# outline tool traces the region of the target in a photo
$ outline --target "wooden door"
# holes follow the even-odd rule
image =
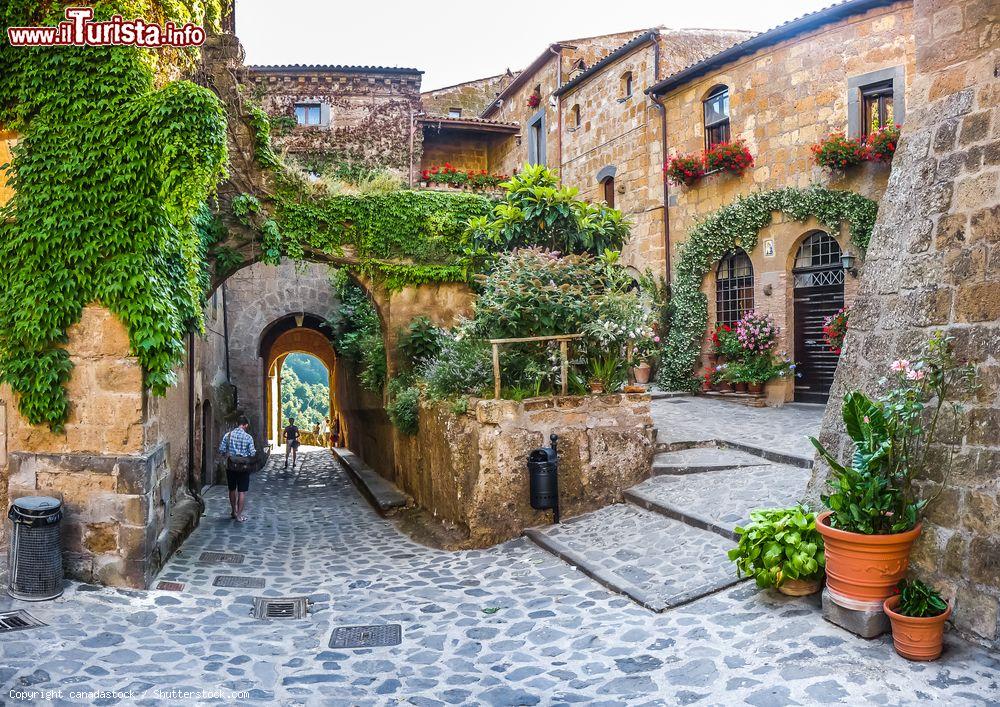
[[[840,247],[827,233],[817,232],[806,239],[799,251],[793,276],[794,284],[794,312],[796,373],[794,395],[795,402],[827,403],[839,358],[827,345],[823,333],[824,320],[844,307],[844,271],[840,261]]]

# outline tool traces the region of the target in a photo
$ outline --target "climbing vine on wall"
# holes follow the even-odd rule
[[[848,224],[852,243],[863,253],[868,247],[877,212],[877,203],[853,192],[834,190],[816,186],[805,189],[789,188],[751,194],[738,199],[714,213],[691,229],[688,238],[681,247],[672,288],[673,317],[669,334],[659,367],[657,384],[668,389],[688,389],[696,384],[691,374],[697,362],[708,320],[708,301],[701,289],[702,282],[713,264],[737,247],[749,252],[756,247],[759,231],[771,223],[773,212],[782,212],[800,222],[814,216],[830,231],[838,232],[843,222]]]
[[[114,312],[127,327],[132,349],[144,369],[147,387],[160,394],[174,382],[173,368],[183,358],[185,333],[200,328],[206,280],[204,258],[208,229],[203,204],[223,175],[226,158],[226,120],[221,104],[211,92],[192,83],[172,79],[196,60],[193,50],[146,50],[129,47],[16,48],[0,43],[0,124],[22,135],[6,174],[16,194],[0,212],[0,378],[19,395],[19,409],[28,421],[60,430],[69,411],[65,386],[72,368],[66,348],[67,329],[78,320],[84,306],[96,300]],[[116,14],[159,22],[218,24],[219,0],[121,0],[95,3],[95,20],[109,19]],[[64,4],[16,0],[0,5],[0,26],[53,24],[63,19]]]

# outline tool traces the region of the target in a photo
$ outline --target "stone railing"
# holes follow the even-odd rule
[[[423,404],[419,414],[419,432],[411,437],[396,434],[394,481],[421,506],[436,517],[467,530],[469,547],[483,547],[518,536],[524,528],[551,522],[551,512],[533,510],[529,503],[529,483],[526,462],[530,450],[547,445],[550,433],[559,435],[559,485],[561,514],[565,518],[623,500],[623,491],[649,476],[654,442],[649,396],[643,393],[596,396],[566,396],[535,398],[519,402],[503,400],[470,400],[466,414],[456,414],[449,404]]]

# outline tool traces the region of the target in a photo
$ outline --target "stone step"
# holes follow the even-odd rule
[[[778,451],[746,442],[727,439],[698,439],[661,441],[657,435],[654,451],[657,455],[665,453],[699,449],[727,449],[746,453],[766,462],[782,464],[811,470],[813,462],[812,457]],[[659,436],[659,428],[656,428]]]
[[[609,589],[627,596],[645,608],[659,612],[688,603],[738,582],[734,566],[725,555],[733,544],[717,535],[629,504],[616,504],[557,525],[527,529],[524,534],[541,547],[564,560]]]
[[[359,457],[346,448],[333,448],[332,452],[347,470],[352,479],[362,492],[365,497],[382,513],[395,509],[406,507],[410,498],[391,482],[380,475]]]
[[[735,539],[734,527],[747,523],[751,511],[758,508],[774,508],[794,505],[803,497],[810,477],[810,470],[787,465],[765,464],[764,465],[709,471],[696,474],[655,476],[624,492],[628,501],[642,508],[685,523],[693,527],[712,532],[729,539]]]
[[[656,454],[653,459],[652,471],[653,475],[679,475],[761,465],[766,462],[762,458],[745,452],[720,447],[695,447]]]

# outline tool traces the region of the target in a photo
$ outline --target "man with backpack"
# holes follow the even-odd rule
[[[289,423],[284,429],[284,437],[286,452],[284,468],[288,469],[288,457],[290,452],[292,459],[292,468],[294,469],[297,457],[297,450],[299,446],[299,431],[297,427],[294,423],[294,418],[289,418]]]
[[[249,477],[256,459],[256,451],[252,437],[248,434],[249,421],[245,416],[241,416],[236,427],[226,434],[220,443],[219,452],[224,455],[226,462],[227,483],[231,508],[231,518],[240,522],[245,522],[247,518],[244,514],[245,498],[249,485]]]

